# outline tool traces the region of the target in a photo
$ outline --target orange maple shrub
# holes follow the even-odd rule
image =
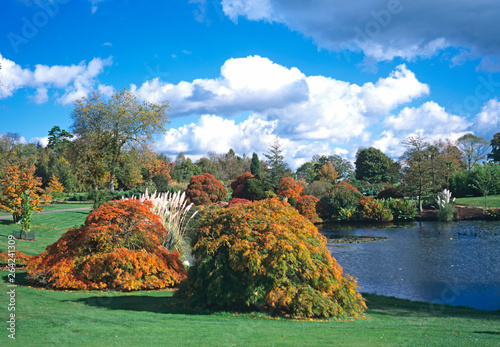
[[[203,175],[192,176],[189,184],[186,190],[186,195],[190,202],[196,205],[206,205],[220,201],[227,197],[227,191],[221,182],[215,179],[214,175],[207,173],[201,174]]]
[[[318,209],[320,209],[320,205],[321,203],[319,199],[311,195],[306,195],[299,198],[296,203],[295,207],[299,213],[307,218],[314,223],[318,223],[322,221],[318,214]]]
[[[199,260],[189,270],[187,280],[183,282],[175,295],[184,298],[188,306],[229,310],[257,309],[275,315],[282,315],[290,317],[325,317],[340,316],[361,317],[366,307],[364,300],[357,290],[355,279],[344,273],[341,267],[331,255],[326,245],[326,238],[320,234],[315,226],[287,203],[275,198],[244,204],[238,204],[228,208],[211,209],[209,213],[203,214],[199,222],[199,228],[194,237],[193,255]]]
[[[243,194],[245,186],[245,185],[249,179],[254,178],[254,175],[250,173],[246,172],[246,173],[240,175],[236,177],[236,178],[230,185],[230,186],[232,190],[232,195],[230,195],[234,198],[247,198]]]
[[[137,200],[117,200],[102,205],[88,216],[83,227],[70,229],[56,242],[48,246],[42,254],[32,259],[28,265],[28,279],[41,285],[59,289],[90,289],[130,291],[144,289],[157,289],[174,286],[186,277],[187,273],[179,258],[179,252],[170,252],[161,246],[159,239],[167,234],[160,217],[151,212],[152,203],[148,201],[142,203]]]
[[[24,253],[16,249],[15,252],[9,252],[7,251],[0,253],[0,264],[4,265],[8,265],[9,263],[9,258],[10,260],[11,264],[14,259],[17,265],[26,265],[33,256],[29,255],[27,255]]]
[[[21,219],[22,194],[27,190],[29,190],[30,202],[34,212],[40,212],[44,210],[40,205],[42,201],[47,203],[53,198],[49,195],[41,188],[42,184],[42,178],[34,176],[35,170],[35,166],[29,167],[26,163],[22,163],[18,166],[6,167],[4,170],[4,177],[0,181],[0,209],[4,209],[12,213],[14,221],[17,222]]]
[[[300,197],[299,196],[303,195],[303,189],[293,178],[289,177],[284,177],[280,179],[279,186],[277,193],[277,195],[281,195],[281,196],[289,198],[292,197],[296,199]]]

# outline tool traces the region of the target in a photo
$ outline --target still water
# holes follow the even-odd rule
[[[413,300],[430,302],[434,305],[445,304],[467,306],[485,310],[500,310],[500,222],[488,221],[461,221],[448,223],[438,222],[414,222],[410,223],[366,226],[367,225],[320,225],[319,230],[329,238],[352,236],[377,236],[390,238],[386,241],[354,244],[343,244],[327,243],[332,254],[347,273],[357,278],[360,291]]]

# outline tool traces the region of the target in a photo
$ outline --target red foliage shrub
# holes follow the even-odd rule
[[[217,202],[223,200],[227,195],[227,191],[221,182],[215,179],[214,175],[208,173],[204,173],[204,174],[196,176],[192,176],[189,184],[186,190],[186,195],[190,202],[196,205],[205,205]]]
[[[321,203],[319,199],[311,195],[307,195],[299,198],[296,203],[295,207],[299,213],[309,219],[312,223],[317,223],[322,221],[318,214],[318,210]]]
[[[236,177],[235,181],[231,182],[232,196],[234,198],[243,198],[242,194],[246,183],[249,179],[254,178],[254,175],[250,173],[247,172],[243,174]]]
[[[289,177],[284,177],[280,179],[279,187],[276,195],[280,195],[288,198],[292,197],[296,199],[300,196],[303,195],[303,189],[293,178]]]
[[[359,193],[358,189],[353,186],[350,184],[346,182],[340,182],[332,187],[331,191],[333,191],[339,189],[345,189],[345,188],[353,190]]]
[[[7,251],[0,253],[0,264],[4,265],[8,265],[9,263],[9,258],[11,264],[15,259],[15,263],[19,265],[27,265],[29,261],[34,256],[28,255],[16,249],[15,252],[9,252]]]
[[[342,316],[361,317],[366,307],[364,300],[357,290],[355,279],[344,273],[341,267],[331,255],[326,245],[326,238],[320,234],[315,226],[288,204],[277,199],[267,199],[244,205],[239,204],[229,208],[215,209],[201,217],[194,241],[193,255],[199,259],[189,270],[188,278],[181,285],[176,295],[185,298],[188,306],[229,310],[258,309],[290,317],[323,317]]]
[[[43,285],[60,289],[109,289],[126,291],[144,289],[156,289],[174,286],[186,277],[186,271],[180,260],[177,252],[170,253],[160,245],[160,238],[166,237],[167,233],[159,217],[151,212],[152,203],[148,202],[142,203],[137,200],[119,200],[104,204],[89,215],[83,227],[70,229],[55,243],[48,246],[42,254],[32,259],[28,265],[28,279]]]
[[[231,198],[233,199],[229,200],[229,204],[226,206],[231,207],[235,205],[242,204],[244,205],[245,204],[251,203],[251,201],[246,199],[235,198]]]

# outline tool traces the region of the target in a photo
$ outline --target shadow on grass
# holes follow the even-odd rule
[[[67,301],[83,303],[88,306],[98,307],[111,310],[118,310],[137,311],[157,313],[168,314],[208,315],[214,313],[214,311],[204,310],[195,310],[185,307],[180,299],[169,296],[154,296],[133,295],[129,296],[95,296],[74,300],[69,300]]]
[[[30,285],[30,284],[27,279],[27,274],[26,272],[21,270],[17,270],[15,273],[15,283],[10,283],[9,279],[10,279],[8,275],[3,276],[2,279],[4,283],[9,284],[14,284],[22,286],[26,286]],[[23,272],[18,272],[18,271],[22,271]],[[21,266],[16,266],[19,267]]]
[[[0,219],[0,225],[13,225],[15,224],[13,220],[12,219],[12,217],[10,217],[11,219]]]
[[[452,317],[478,319],[500,320],[500,310],[494,311],[489,311],[479,310],[463,306],[455,306],[440,304],[413,301],[392,297],[388,297],[372,294],[363,293],[368,309],[367,313],[375,315],[384,315],[406,317],[418,315],[424,317]]]

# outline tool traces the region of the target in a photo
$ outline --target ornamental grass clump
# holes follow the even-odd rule
[[[364,300],[357,290],[356,280],[343,272],[342,268],[331,255],[326,246],[326,239],[310,221],[287,203],[276,199],[268,199],[247,204],[237,204],[228,208],[212,209],[202,215],[194,241],[193,254],[198,261],[189,269],[188,277],[181,285],[176,295],[185,299],[187,305],[194,308],[232,310],[257,310],[271,314],[295,318],[362,317],[366,306]]]
[[[149,194],[147,189],[139,198],[140,201],[150,201],[153,205],[152,211],[160,217],[167,232],[168,233],[160,238],[161,245],[170,251],[175,251],[179,252],[182,260],[190,262],[191,258],[190,252],[191,248],[187,239],[186,233],[189,222],[194,218],[198,211],[196,211],[189,216],[189,212],[194,205],[188,202],[184,192],[178,191],[174,193],[169,192],[163,193],[157,193]]]
[[[169,252],[159,242],[167,233],[160,218],[151,211],[152,205],[150,201],[142,203],[137,200],[119,200],[103,204],[90,214],[82,227],[69,229],[57,242],[48,246],[43,253],[28,262],[28,280],[54,289],[94,289],[128,291],[146,289],[158,289],[174,286],[186,277],[187,273],[179,258],[179,252]]]
[[[441,221],[450,221],[455,219],[457,213],[453,205],[455,198],[451,199],[451,192],[445,188],[438,196],[436,200],[437,201],[438,209],[437,218]]]

